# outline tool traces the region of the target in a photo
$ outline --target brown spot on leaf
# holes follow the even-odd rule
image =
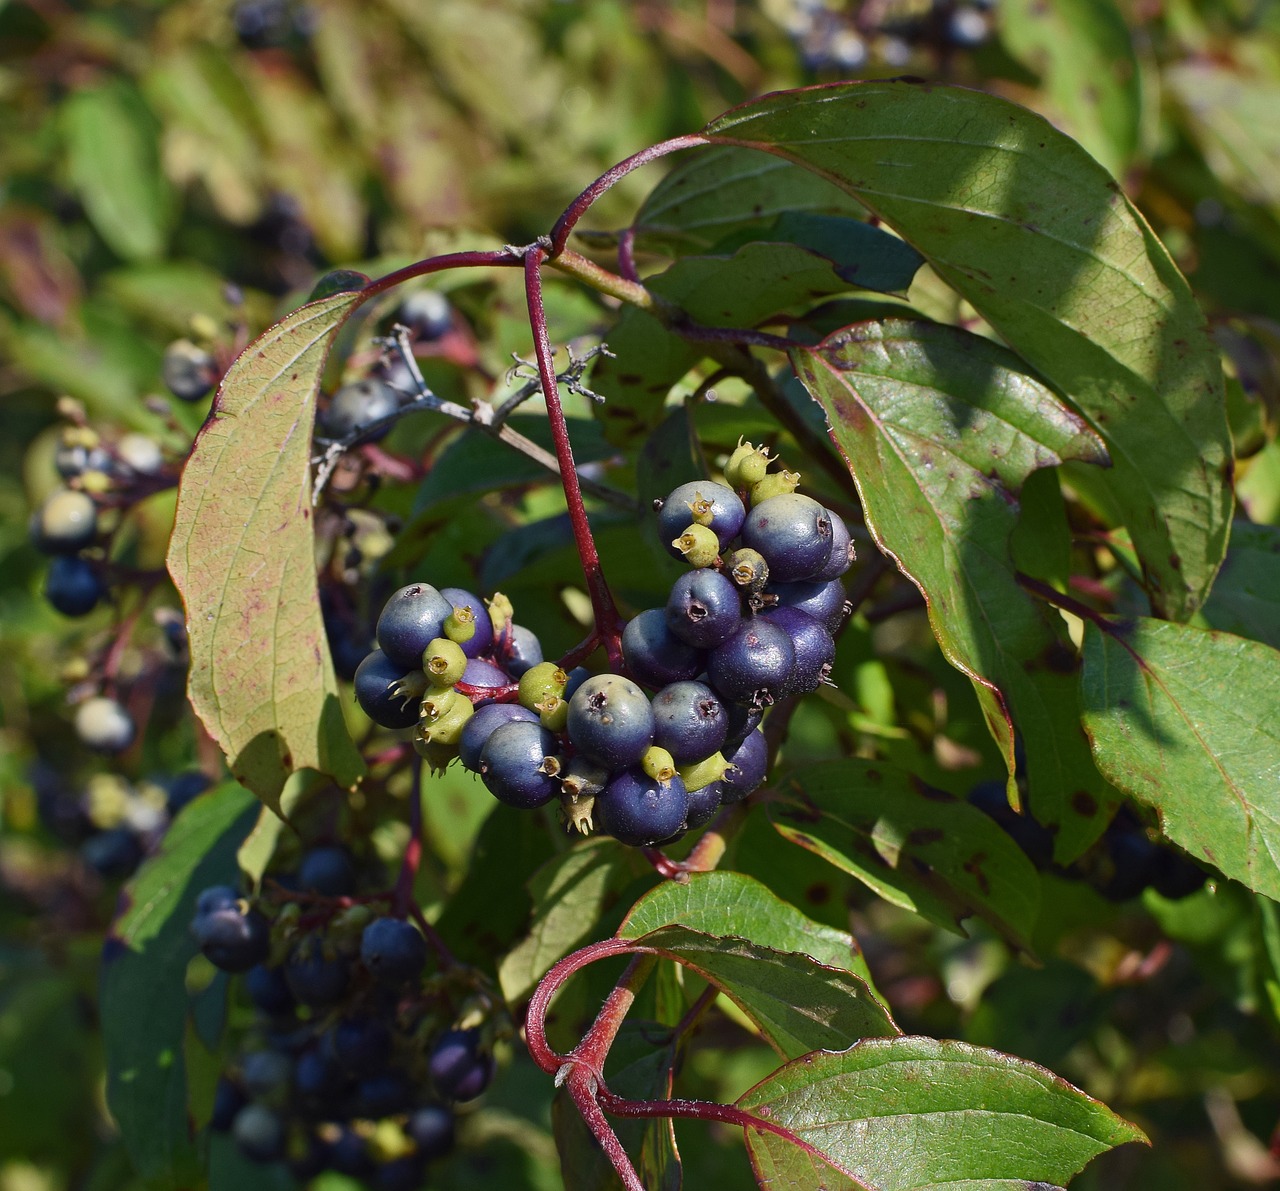
[[[906,843],[915,846],[925,846],[939,841],[944,838],[945,833],[941,828],[922,827],[914,829],[907,835]]]
[[[1074,811],[1083,817],[1091,817],[1096,814],[1099,808],[1096,799],[1085,790],[1077,790],[1070,796],[1070,803]]]
[[[990,891],[990,882],[982,868],[986,856],[984,852],[979,852],[964,863],[963,867],[965,871],[971,875],[984,895],[988,895]]]
[[[814,882],[805,891],[805,898],[811,905],[825,905],[831,898],[831,887],[823,882]]]

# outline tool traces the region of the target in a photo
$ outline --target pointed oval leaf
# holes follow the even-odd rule
[[[1152,232],[1102,167],[1047,121],[1003,99],[977,92],[897,81],[835,84],[767,96],[729,111],[705,129],[713,142],[755,147],[811,169],[855,195],[926,257],[940,276],[975,307],[1019,354],[1081,409],[1105,438],[1115,466],[1106,480],[1140,554],[1154,604],[1165,616],[1186,618],[1203,602],[1225,551],[1231,506],[1231,455],[1219,359],[1187,283]]]
[[[864,981],[846,970],[826,967],[801,954],[779,952],[735,938],[717,937],[670,924],[635,939],[635,950],[654,953],[693,969],[737,1003],[777,1050],[789,1059],[816,1050],[842,1050],[858,1038],[896,1036],[899,1032],[886,1010],[876,999]]]
[[[236,852],[260,808],[245,790],[229,782],[195,799],[175,820],[156,855],[145,862],[121,894],[121,909],[103,950],[100,991],[101,1020],[107,1060],[107,1100],[130,1156],[140,1175],[164,1185],[187,1185],[200,1180],[189,1115],[184,1043],[189,1012],[184,974],[197,949],[189,931],[197,896],[208,886],[236,881]]]
[[[645,199],[633,223],[644,248],[673,247],[684,252],[706,250],[746,226],[763,224],[787,213],[800,211],[862,219],[866,208],[839,187],[809,170],[735,146],[714,146],[685,156]]]
[[[803,1148],[780,1134],[748,1126],[747,1143],[758,1172],[808,1172],[824,1161],[839,1171],[860,1191],[1009,1191],[1063,1186],[1094,1157],[1123,1143],[1147,1141],[1143,1132],[1040,1065],[960,1042],[911,1037],[864,1040],[843,1053],[806,1055],[782,1068],[740,1098],[737,1107],[794,1136]],[[811,1174],[793,1185],[819,1187]]]
[[[1276,900],[1280,895],[1280,650],[1222,632],[1210,632],[1148,619],[1103,622],[1086,628],[1084,679],[1085,724],[1099,768],[1120,788],[1159,812],[1165,834],[1192,854],[1205,859],[1227,875]]]
[[[771,950],[804,954],[822,965],[849,970],[872,986],[871,976],[856,939],[848,932],[814,921],[775,894],[755,878],[740,873],[717,871],[691,874],[687,883],[664,881],[634,905],[617,933],[620,938],[636,938],[667,925],[678,925],[712,935],[737,937]]]
[[[1280,650],[1280,527],[1237,521],[1233,527],[1228,555],[1203,612],[1204,618],[1211,627],[1253,639]]]
[[[879,546],[923,592],[935,635],[949,661],[972,679],[1011,776],[1015,770],[1014,727],[1026,740],[1031,801],[1040,820],[1059,829],[1055,844],[1060,861],[1075,859],[1105,824],[1106,785],[1098,774],[1079,726],[1074,681],[1065,682],[1060,672],[1073,670],[1074,654],[1060,617],[1026,594],[1017,580],[1011,539],[1020,514],[1016,496],[1030,474],[1070,459],[1104,464],[1107,455],[1098,437],[1007,349],[966,331],[916,320],[859,323],[792,357],[798,375],[825,413],[830,432],[855,478],[869,528]]]
[[[1036,870],[1019,847],[983,812],[943,791],[930,788],[909,773],[886,764],[849,760],[807,765],[787,772],[779,787],[796,795],[795,801],[771,806],[773,825],[780,834],[866,883],[884,898],[957,932],[962,918],[978,913],[1015,946],[1026,946],[1039,909],[1040,885]]]
[[[347,787],[363,773],[363,763],[345,728],[318,602],[311,506],[311,455],[315,400],[328,352],[344,320],[363,300],[360,292],[345,292],[300,308],[247,347],[229,369],[183,473],[168,558],[169,570],[185,604],[191,656],[188,690],[193,709],[226,755],[234,776],[275,809],[288,774],[302,768],[318,770]]]

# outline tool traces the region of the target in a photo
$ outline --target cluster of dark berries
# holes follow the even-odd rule
[[[427,1164],[449,1153],[454,1144],[455,1106],[481,1096],[493,1078],[492,1028],[480,1021],[459,1027],[443,977],[427,977],[428,945],[415,925],[399,917],[375,914],[368,902],[354,897],[360,873],[343,847],[328,844],[308,850],[295,873],[276,882],[293,887],[273,920],[225,885],[202,892],[191,928],[203,954],[221,970],[243,975],[243,989],[257,1015],[239,1055],[220,1080],[210,1128],[229,1133],[242,1154],[257,1163],[287,1162],[300,1180],[331,1169],[389,1191],[420,1187]]]
[[[536,637],[511,621],[510,602],[497,595],[487,609],[468,591],[413,583],[391,595],[377,623],[378,648],[362,662],[355,676],[356,697],[370,718],[387,728],[414,728],[417,750],[441,767],[455,756],[504,804],[531,810],[559,799],[567,823],[585,832],[595,827],[630,846],[663,843],[707,822],[721,805],[745,799],[764,780],[767,749],[759,726],[766,708],[780,697],[812,691],[828,677],[835,653],[833,634],[847,612],[842,576],[854,557],[848,530],[839,517],[796,490],[798,475],[769,471],[767,454],[742,443],[726,465],[726,484],[706,481],[680,486],[658,509],[658,530],[672,552],[695,567],[675,581],[665,608],[643,611],[626,626],[620,643],[627,675],[567,671],[544,658]]]
[[[48,829],[61,839],[78,847],[82,861],[105,880],[121,880],[130,876],[163,835],[172,819],[183,807],[212,784],[208,776],[197,770],[190,770],[171,777],[134,783],[116,774],[95,774],[75,796],[55,781],[38,785],[39,815]]]
[[[333,440],[348,439],[391,418],[401,407],[420,397],[421,385],[394,339],[383,339],[384,356],[375,372],[363,379],[344,384],[330,396],[319,416],[321,431]],[[407,297],[394,314],[393,325],[408,330],[410,347],[439,340],[451,330],[454,324],[453,310],[447,298],[435,290],[422,290]],[[389,432],[388,425],[370,431],[365,438],[376,442]]]
[[[1063,877],[1090,882],[1108,901],[1121,902],[1135,898],[1148,888],[1173,901],[1200,890],[1208,874],[1183,851],[1157,842],[1131,809],[1122,806],[1097,844],[1082,859],[1065,868],[1053,864],[1053,833],[1028,814],[1015,813],[1009,805],[1003,781],[983,781],[970,790],[969,801],[990,816],[1012,837],[1039,870],[1053,870]]]
[[[875,62],[896,67],[908,65],[916,48],[943,51],[972,50],[988,41],[992,34],[992,11],[995,0],[891,0],[886,4],[836,8],[820,0],[794,0],[783,22],[806,67],[816,71],[857,71]]]

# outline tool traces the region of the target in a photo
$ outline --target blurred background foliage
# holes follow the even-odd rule
[[[532,240],[592,177],[645,144],[695,129],[731,104],[768,90],[834,79],[912,74],[986,88],[1044,112],[1108,166],[1172,250],[1208,313],[1225,356],[1242,512],[1258,524],[1280,525],[1280,5],[1267,0],[757,0],[0,0],[0,981],[0,1191],[139,1187],[104,1111],[94,985],[115,884],[60,841],[46,806],[51,788],[85,790],[112,769],[73,741],[67,702],[114,619],[107,609],[71,627],[39,598],[44,566],[27,540],[28,511],[58,483],[52,462],[69,397],[92,424],[150,433],[180,456],[201,414],[158,397],[164,345],[186,335],[227,354],[304,296],[319,273],[338,264],[376,273],[440,249]],[[873,901],[755,822],[739,838],[733,860],[820,919],[853,926],[904,1029],[968,1038],[1044,1062],[1143,1125],[1158,1143],[1150,1153],[1131,1147],[1095,1164],[1076,1186],[1208,1189],[1270,1185],[1280,1169],[1266,1148],[1280,1115],[1280,923],[1272,905],[1223,883],[1174,903],[1153,892],[1116,905],[1084,885],[1047,875],[1040,969],[1019,964],[980,926],[964,941]],[[939,660],[920,618],[854,626],[840,646],[844,704],[818,704],[797,716],[790,756],[820,755],[852,731],[943,784],[965,788],[989,747],[966,681]],[[514,1057],[440,1185],[551,1188],[560,1184],[550,1141],[547,1082]],[[439,582],[501,581],[522,604],[574,569],[562,535],[503,553],[501,519],[470,517],[420,491],[415,550]],[[699,1041],[683,1078],[691,1094],[731,1099],[773,1064],[726,1018]],[[507,283],[462,278],[453,295],[494,375],[527,346],[523,318]],[[192,728],[176,711],[180,667],[162,684],[144,744],[126,759],[132,797],[146,799],[151,774],[173,774],[201,758]],[[453,788],[431,815],[437,899],[461,882],[486,805]],[[690,1186],[749,1186],[742,1149],[727,1131],[680,1129]],[[144,577],[161,567],[173,496],[161,492],[134,520],[126,560]],[[653,582],[626,523],[601,537],[622,589]],[[590,215],[595,229],[622,227],[656,175],[651,171],[616,188]],[[553,335],[589,328],[596,308],[565,286],[554,294]],[[528,874],[547,852],[489,846],[489,875]],[[282,1185],[214,1148],[214,1185]],[[173,596],[158,586],[136,641],[162,640]],[[555,517],[558,496],[530,491],[509,524]],[[529,610],[552,644],[573,640],[571,615]],[[446,371],[430,375],[442,392],[465,394],[465,380]],[[738,423],[699,427],[710,438],[737,436]],[[577,1012],[589,1013],[595,991],[586,979]]]

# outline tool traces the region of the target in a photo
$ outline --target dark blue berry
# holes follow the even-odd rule
[[[741,622],[741,602],[736,584],[720,571],[704,568],[684,573],[673,583],[665,609],[666,621],[672,633],[689,645],[699,649],[711,649],[728,639],[738,628]]]
[[[70,617],[81,617],[91,612],[106,595],[107,589],[93,566],[83,558],[76,555],[61,555],[51,559],[46,576],[44,594],[50,605],[61,614]]]
[[[420,976],[426,964],[427,954],[426,941],[416,927],[403,919],[384,917],[370,922],[363,930],[361,938],[361,960],[374,979],[382,983],[393,985],[404,983]]]
[[[484,745],[495,730],[503,724],[515,721],[534,723],[540,722],[538,714],[518,704],[501,704],[495,703],[479,707],[465,725],[458,742],[460,760],[464,767],[474,772],[479,772],[480,758]]]
[[[276,1161],[285,1156],[286,1130],[284,1122],[280,1115],[268,1107],[258,1104],[249,1104],[240,1110],[233,1121],[231,1132],[236,1145],[245,1157],[256,1163],[268,1163]]]
[[[331,958],[324,955],[319,939],[313,938],[296,946],[284,965],[285,978],[295,998],[305,1006],[322,1007],[334,1004],[344,997],[350,983],[351,965],[346,957],[337,954]]]
[[[340,1019],[328,1036],[328,1047],[336,1061],[353,1076],[366,1076],[376,1073],[391,1059],[393,1045],[392,1034],[386,1023],[376,1017],[362,1015]]]
[[[223,885],[216,885],[205,889],[197,897],[195,912],[197,918],[207,915],[215,911],[236,906],[240,898],[239,892],[231,886]]]
[[[638,683],[655,688],[696,677],[705,668],[705,653],[681,640],[668,627],[665,609],[651,609],[640,613],[627,624],[622,635],[622,652],[627,669]]]
[[[455,1115],[446,1107],[439,1105],[427,1105],[418,1109],[410,1116],[405,1128],[406,1135],[414,1142],[419,1154],[427,1160],[438,1159],[448,1154],[453,1148],[455,1141]]]
[[[1006,782],[998,778],[977,783],[969,792],[968,801],[997,822],[1038,868],[1047,868],[1052,862],[1054,843],[1054,833],[1039,822],[1029,813],[1019,813],[1010,806]]]
[[[690,830],[703,826],[712,819],[721,806],[722,800],[722,783],[717,780],[688,793],[689,802],[685,827]]]
[[[801,694],[813,691],[829,676],[835,657],[835,643],[833,637],[824,626],[807,613],[791,607],[779,607],[764,613],[762,619],[781,628],[789,635],[794,649],[796,660],[788,686],[788,693]]]
[[[212,786],[213,782],[209,776],[200,770],[188,770],[171,778],[166,784],[166,803],[167,811],[170,816],[175,816],[189,803]]]
[[[216,1084],[212,1114],[209,1123],[209,1128],[216,1132],[226,1132],[230,1130],[237,1115],[247,1102],[243,1090],[225,1076],[220,1076]]]
[[[508,646],[504,659],[504,668],[514,678],[518,678],[534,665],[544,660],[543,652],[539,639],[532,631],[522,626],[514,624],[510,626]]]
[[[176,397],[185,402],[196,402],[201,400],[210,392],[218,378],[218,368],[214,356],[186,339],[180,339],[169,343],[164,352],[162,362],[162,377],[165,384]]]
[[[559,793],[557,747],[556,738],[538,723],[513,720],[494,729],[481,750],[479,768],[484,784],[502,803],[522,809],[532,809],[547,803]]]
[[[725,742],[729,726],[729,716],[725,706],[710,688],[699,682],[687,681],[668,685],[655,695],[652,704],[655,723],[654,743],[670,752],[678,766],[702,760],[717,752]]]
[[[408,1109],[412,1103],[415,1093],[414,1083],[404,1074],[393,1070],[364,1077],[356,1086],[353,1098],[356,1115],[370,1119],[376,1119],[397,1114]]]
[[[764,708],[747,704],[728,703],[726,707],[728,712],[728,730],[721,752],[727,757],[742,744],[747,737],[758,728],[763,718]]]
[[[747,516],[742,526],[742,538],[746,546],[759,552],[767,562],[771,579],[775,583],[809,579],[828,564],[833,546],[834,535],[829,513],[817,502],[796,492],[772,497],[755,506]]]
[[[402,680],[414,673],[415,668],[402,666],[392,661],[382,650],[375,650],[362,661],[355,674],[354,685],[356,699],[367,716],[382,727],[394,729],[411,727],[419,721],[420,697],[406,696],[397,689]],[[419,661],[417,672],[421,669]]]
[[[778,607],[792,607],[807,613],[822,624],[833,634],[838,630],[848,613],[846,591],[842,582],[838,578],[822,582],[802,581],[784,584],[770,585],[767,590],[776,597]]]
[[[715,532],[722,549],[740,532],[746,513],[744,506],[735,492],[726,486],[712,481],[702,480],[679,485],[663,502],[658,514],[658,532],[660,540],[666,549],[676,557],[682,557],[680,551],[671,545],[672,541],[680,536],[691,523],[705,524]],[[695,518],[693,504],[703,500],[711,507],[699,518]]]
[[[720,782],[722,804],[729,805],[742,801],[763,783],[767,771],[768,753],[767,743],[762,732],[757,730],[750,733],[737,749],[725,755],[730,767]]]
[[[491,618],[483,601],[476,595],[464,589],[453,587],[440,588],[440,593],[451,605],[454,609],[469,607],[474,617],[474,634],[468,641],[460,643],[464,654],[469,658],[474,658],[489,651],[493,643],[493,630]]]
[[[735,635],[709,654],[707,670],[712,687],[725,699],[738,702],[769,703],[786,693],[795,665],[795,650],[790,637],[785,630],[757,616],[744,623]]]
[[[826,512],[832,527],[832,547],[831,554],[826,564],[812,576],[812,580],[818,582],[827,582],[838,578],[848,571],[854,560],[855,552],[851,536],[844,519],[827,508]]]
[[[371,377],[341,387],[333,395],[323,415],[323,424],[328,435],[335,439],[341,439],[360,432],[395,413],[400,405],[394,390],[383,381]],[[365,436],[368,441],[377,441],[386,436],[389,426]]]
[[[281,968],[257,964],[247,972],[245,978],[245,989],[252,1003],[261,1011],[271,1016],[283,1016],[292,1012],[297,1005]]]
[[[689,807],[689,796],[683,781],[677,776],[666,782],[659,782],[638,769],[627,769],[613,776],[602,795],[597,799],[595,807],[600,829],[623,843],[633,846],[652,845],[668,839],[684,829]]]
[[[1151,878],[1151,886],[1162,896],[1171,900],[1179,900],[1194,893],[1203,887],[1207,879],[1207,873],[1187,856],[1168,847],[1160,848]]]
[[[636,684],[618,674],[595,675],[582,684],[569,701],[566,731],[575,748],[614,771],[637,764],[653,741],[655,724],[653,712],[647,696]]]
[[[334,1058],[320,1049],[313,1048],[304,1051],[298,1058],[294,1067],[293,1078],[295,1092],[303,1101],[323,1108],[342,1094],[347,1082],[344,1070]]]
[[[110,881],[127,877],[135,871],[144,856],[144,845],[129,827],[119,826],[102,832],[85,841],[81,847],[81,856],[85,863],[100,876]]]
[[[407,297],[396,312],[395,321],[411,329],[416,338],[429,341],[441,338],[452,326],[452,308],[447,298],[436,290],[421,290]]]
[[[267,919],[254,908],[242,909],[238,900],[229,905],[223,905],[202,914],[198,905],[192,930],[201,951],[219,969],[234,973],[244,972],[266,959],[270,944],[270,925]]]
[[[423,652],[432,640],[442,636],[443,623],[453,610],[448,600],[432,586],[423,582],[402,587],[388,599],[380,615],[376,629],[377,643],[393,664],[407,670],[421,668]]]
[[[493,1055],[482,1048],[479,1030],[447,1030],[435,1042],[428,1063],[428,1071],[435,1090],[444,1099],[457,1102],[468,1101],[480,1095],[490,1083],[495,1069]]]
[[[345,848],[337,845],[321,845],[311,849],[302,856],[297,873],[297,886],[302,891],[331,897],[350,896],[356,892],[357,876],[355,866],[350,854]]]
[[[339,1173],[358,1178],[364,1177],[373,1170],[373,1162],[364,1138],[349,1127],[343,1127],[336,1138],[331,1143],[329,1149],[329,1158],[332,1168]]]
[[[461,682],[482,692],[502,688],[511,684],[509,677],[497,664],[480,658],[469,658]],[[485,705],[489,697],[483,694],[474,701],[477,707]]]
[[[268,1100],[289,1087],[292,1081],[294,1064],[292,1059],[287,1055],[275,1050],[262,1050],[245,1055],[241,1065],[241,1082],[248,1096],[255,1100]]]

